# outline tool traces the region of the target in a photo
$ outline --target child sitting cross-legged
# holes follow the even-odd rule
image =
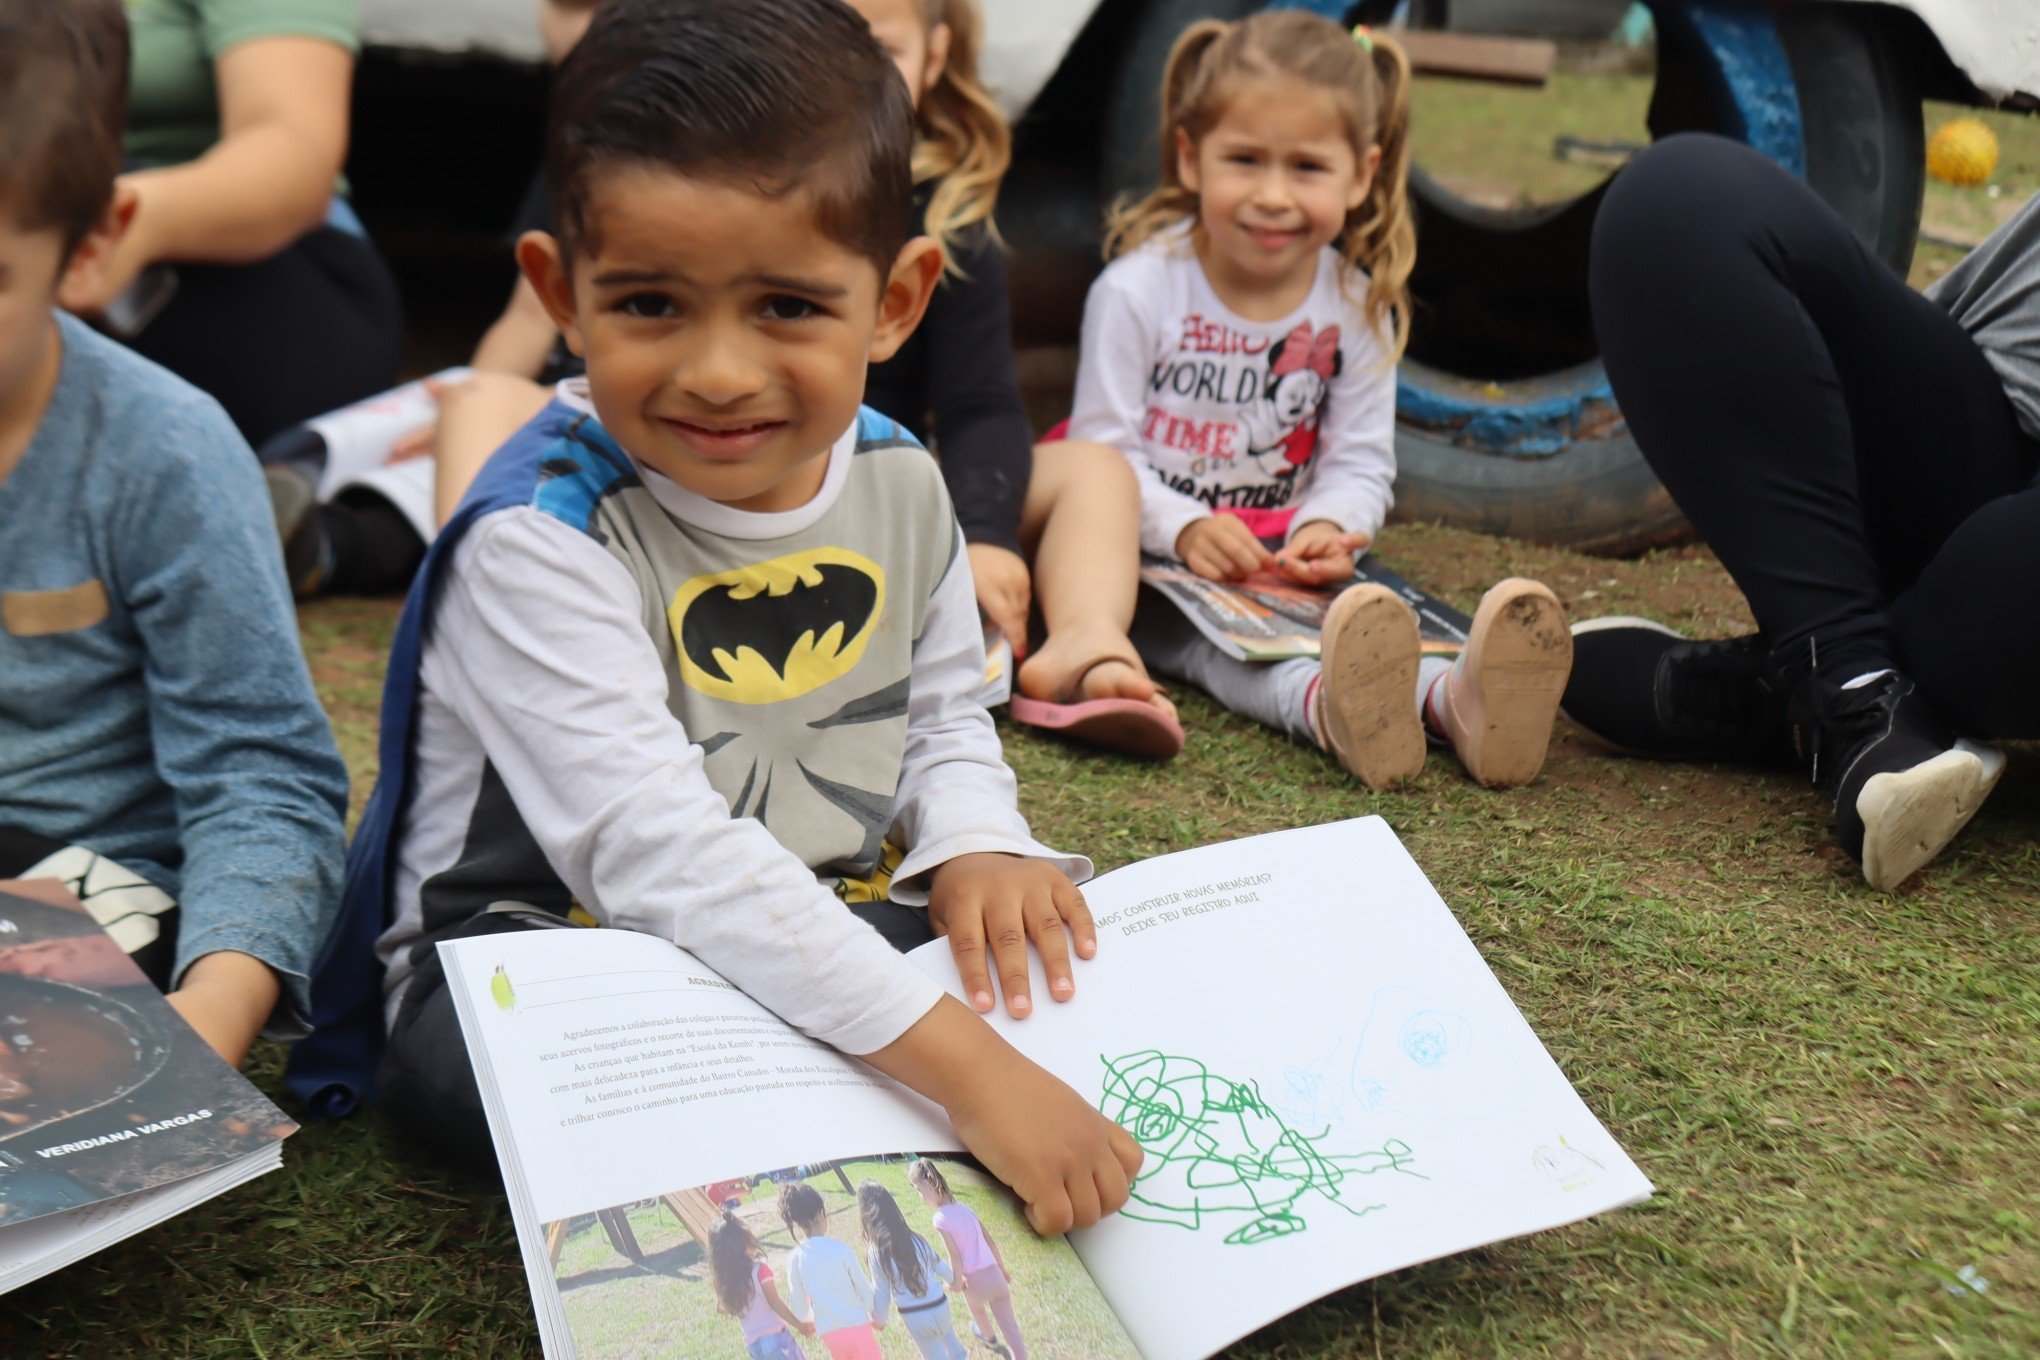
[[[128,18],[119,0],[0,0],[0,878],[60,878],[108,931],[87,948],[121,969],[124,950],[214,1050],[238,1065],[260,1031],[282,1039],[303,1033],[312,963],[339,896],[346,776],[304,662],[260,478],[248,446],[215,400],[60,311],[62,304],[103,293],[109,264],[137,207],[132,188],[117,189],[128,80]],[[0,971],[79,980],[93,965],[0,937]]]
[[[487,1129],[434,948],[438,940],[593,921],[673,939],[794,1026],[870,1063],[944,1106],[967,1146],[1022,1197],[1037,1228],[1054,1233],[1119,1207],[1139,1158],[1133,1140],[940,989],[890,946],[946,933],[980,1010],[992,1007],[991,955],[1013,1014],[1028,1010],[1027,938],[1041,949],[1053,998],[1072,994],[1070,933],[1086,955],[1096,936],[1072,878],[1090,867],[1031,838],[979,690],[985,653],[963,542],[936,464],[896,425],[859,408],[867,364],[891,354],[915,325],[942,270],[941,250],[913,230],[910,96],[863,20],[836,0],[621,0],[603,9],[557,73],[546,172],[556,233],[523,237],[519,265],[588,370],[491,459],[433,549],[398,632],[384,710],[382,782],[355,848],[342,954],[381,925],[389,1028],[381,1097],[389,1113],[453,1155],[488,1163]],[[300,1052],[299,1079],[316,1078],[318,1046]],[[355,999],[335,969],[333,1009]]]

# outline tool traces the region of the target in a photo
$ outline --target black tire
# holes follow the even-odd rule
[[[1477,343],[1446,346],[1442,362],[1407,361],[1399,375],[1397,519],[1431,521],[1605,554],[1629,554],[1689,536],[1685,522],[1638,452],[1608,393],[1586,317],[1586,240],[1601,192],[1525,214],[1496,213],[1459,203],[1419,173],[1419,303],[1423,307],[1426,251],[1471,261],[1473,291],[1515,290],[1499,310],[1538,319],[1515,336],[1499,325],[1507,358]],[[1793,5],[1768,19],[1758,10],[1745,23],[1776,26],[1756,36],[1781,45],[1797,102],[1806,179],[1881,256],[1903,272],[1911,260],[1925,178],[1918,66],[1897,28],[1868,6]],[[1102,178],[1107,197],[1153,184],[1157,166],[1157,96],[1169,48],[1182,28],[1199,17],[1237,18],[1262,7],[1251,0],[1151,0],[1124,51],[1109,101]],[[1741,39],[1689,21],[1676,0],[1660,0],[1660,77],[1651,115],[1654,134],[1727,124],[1748,114],[1749,89],[1733,90],[1712,45]],[[1523,349],[1521,335],[1541,333],[1543,351]]]

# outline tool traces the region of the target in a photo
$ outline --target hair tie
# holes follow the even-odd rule
[[[1374,49],[1374,41],[1368,25],[1364,24],[1354,25],[1352,32],[1353,39],[1363,50],[1371,55]]]

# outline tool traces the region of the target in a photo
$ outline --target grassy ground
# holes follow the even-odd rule
[[[1899,896],[1871,893],[1829,842],[1818,802],[1793,776],[1604,760],[1562,733],[1540,783],[1507,795],[1478,791],[1440,756],[1409,791],[1383,797],[1357,788],[1324,758],[1184,696],[1194,741],[1166,775],[1006,731],[1026,810],[1046,838],[1086,848],[1106,867],[1171,848],[1373,811],[1395,826],[1586,1100],[1660,1187],[1651,1204],[1551,1234],[1468,1254],[1347,1291],[1239,1345],[1230,1355],[1287,1360],[1390,1356],[1952,1355],[1978,1360],[2040,1353],[2040,1213],[2031,1194],[2040,1136],[2040,751],[2019,748],[1998,794],[1954,849]],[[8,1297],[0,1316],[0,1353],[9,1356],[536,1356],[530,1307],[501,1195],[487,1183],[430,1170],[371,1120],[311,1127],[291,1141],[282,1173]],[[1388,535],[1385,560],[1470,610],[1484,584],[1511,570],[1548,579],[1577,616],[1632,610],[1702,631],[1740,625],[1739,599],[1712,559],[1691,549],[1620,564],[1421,526]],[[373,773],[373,707],[390,606],[332,601],[303,612],[316,674],[364,791]],[[255,1070],[273,1091],[278,1054],[266,1051]],[[1989,1285],[1981,1295],[1955,1281],[1971,1265]]]
[[[583,1360],[652,1360],[666,1356],[735,1356],[737,1324],[717,1311],[707,1259],[669,1212],[654,1203],[633,1209],[629,1221],[651,1269],[634,1269],[617,1256],[601,1226],[591,1216],[574,1229],[563,1247],[558,1272],[567,1317]],[[940,1164],[957,1199],[975,1210],[1000,1248],[1013,1279],[1015,1313],[1030,1356],[1043,1360],[1139,1360],[1068,1244],[1032,1235],[1005,1189],[974,1168],[945,1157]],[[795,1241],[776,1211],[772,1184],[751,1191],[738,1214],[759,1240],[784,1299],[788,1285],[784,1262]],[[873,1180],[893,1194],[912,1228],[942,1252],[921,1198],[905,1181],[905,1160],[844,1162],[842,1169],[853,1187]],[[866,1256],[856,1202],[833,1170],[806,1178],[823,1196],[829,1215],[828,1234]],[[885,1360],[918,1360],[919,1353],[894,1314],[879,1338]],[[970,1335],[971,1319],[959,1296],[952,1294],[954,1325],[962,1339]],[[823,1354],[819,1341],[808,1341],[804,1348],[811,1357]]]
[[[1164,775],[1006,730],[1026,810],[1046,839],[1088,849],[1104,868],[1172,848],[1374,811],[1395,826],[1580,1092],[1660,1188],[1647,1206],[1402,1273],[1339,1294],[1229,1351],[1259,1360],[1527,1356],[2033,1356],[2040,1346],[2040,867],[2040,750],[2018,748],[1999,792],[1955,848],[1898,896],[1871,893],[1830,842],[1816,798],[1794,776],[1604,760],[1562,733],[1539,784],[1507,795],[1478,791],[1440,757],[1410,790],[1368,795],[1330,764],[1187,695],[1192,745]],[[290,1142],[283,1172],[14,1294],[0,1304],[0,1356],[15,1357],[536,1357],[532,1317],[506,1209],[491,1182],[431,1170],[371,1119],[309,1128]],[[1389,533],[1384,559],[1470,610],[1485,584],[1514,570],[1549,580],[1576,616],[1635,611],[1705,633],[1744,626],[1739,598],[1711,557],[1691,549],[1618,564],[1421,526]],[[1421,93],[1420,152],[1507,195],[1575,193],[1598,174],[1551,160],[1552,136],[1625,137],[1641,124],[1642,86],[1567,75],[1535,109]],[[362,799],[375,773],[375,708],[394,607],[336,600],[303,611],[305,643]],[[1999,192],[1930,188],[1926,220],[1975,231],[2040,185],[2040,120],[1989,116],[2005,145]],[[274,1092],[280,1053],[260,1051],[254,1073]],[[1952,260],[1923,247],[1916,283]]]

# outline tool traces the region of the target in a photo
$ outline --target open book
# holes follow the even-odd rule
[[[52,880],[0,882],[0,1292],[8,1291],[178,1214],[281,1165],[281,1141],[297,1126],[203,1042],[62,883]]]
[[[1385,568],[1369,554],[1360,560],[1351,579],[1337,587],[1315,588],[1297,584],[1273,572],[1262,572],[1235,584],[1206,580],[1181,564],[1150,556],[1142,558],[1141,580],[1174,606],[1212,643],[1232,658],[1250,661],[1275,661],[1320,655],[1320,629],[1330,603],[1340,591],[1352,585],[1370,582],[1383,585],[1399,594],[1417,616],[1423,652],[1455,656],[1466,643],[1469,617]]]
[[[1135,1133],[1147,1156],[1126,1211],[1064,1241],[1034,1238],[1003,1191],[967,1161],[940,1111],[857,1062],[802,1037],[673,945],[631,932],[571,929],[465,939],[440,946],[490,1118],[548,1357],[590,1360],[644,1353],[724,1354],[785,1331],[786,1355],[821,1355],[801,1329],[871,1326],[886,1358],[920,1355],[901,1324],[1022,1335],[1029,1357],[1197,1359],[1333,1290],[1403,1267],[1646,1199],[1652,1187],[1577,1096],[1386,823],[1367,818],[1200,848],[1124,867],[1085,887],[1102,934],[1098,959],[1080,967],[1077,999],[998,1026],[1014,1044]],[[813,1187],[826,1214],[818,1242],[787,1226],[776,1205],[793,1184]],[[961,990],[945,941],[911,956],[953,991]],[[880,1226],[888,1202],[927,1251]],[[929,1191],[924,1159],[966,1216]],[[732,1216],[750,1236],[719,1240]]]

